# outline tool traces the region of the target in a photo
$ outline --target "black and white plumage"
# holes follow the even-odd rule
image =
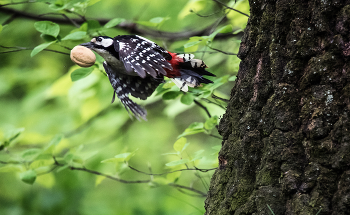
[[[79,44],[94,51],[105,59],[103,65],[108,76],[111,84],[114,90],[114,94],[119,98],[126,109],[131,111],[137,119],[142,118],[146,120],[147,111],[129,98],[129,93],[133,96],[144,100],[149,97],[164,79],[164,76],[171,78],[182,91],[188,91],[188,86],[193,87],[198,86],[202,83],[213,83],[202,75],[216,76],[205,70],[206,66],[202,60],[197,59],[193,59],[193,55],[180,55],[166,51],[155,43],[147,39],[137,35],[123,35],[112,38],[104,36],[95,37],[88,43]],[[113,96],[112,103],[115,97]]]

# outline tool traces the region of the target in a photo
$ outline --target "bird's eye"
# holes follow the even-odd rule
[[[99,42],[103,41],[102,40],[102,39],[103,38],[99,37],[95,39]]]

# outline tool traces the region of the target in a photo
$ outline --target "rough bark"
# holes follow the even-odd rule
[[[243,37],[238,57],[242,59],[236,83],[232,90],[226,113],[220,121],[219,131],[223,138],[222,148],[219,154],[220,169],[213,175],[205,204],[206,214],[271,214],[267,206],[268,204],[275,214],[315,214],[321,209],[318,214],[350,214],[350,49],[350,0],[292,0],[266,1],[250,0],[251,14]]]

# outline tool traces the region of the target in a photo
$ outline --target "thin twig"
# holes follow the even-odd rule
[[[196,100],[194,100],[194,103],[203,109],[204,109],[207,114],[209,118],[211,118],[211,114],[210,113],[206,107]]]
[[[228,55],[238,55],[236,53],[228,52],[223,51],[209,46],[206,46],[209,48],[218,52]]]
[[[191,10],[189,11],[200,17],[204,18],[212,16],[220,12],[222,11],[220,10],[218,11],[208,15],[202,15],[198,13],[193,10]]]
[[[227,99],[225,99],[217,96],[213,94],[212,93],[212,98],[221,100],[222,101],[227,103],[230,101]]]
[[[225,4],[217,0],[212,0],[215,2],[216,2],[229,9],[237,12],[248,17],[251,17],[249,15],[238,10],[228,6]]]
[[[218,139],[222,140],[222,137],[211,134],[208,135]]]
[[[103,176],[112,180],[117,181],[123,183],[129,184],[136,183],[148,183],[152,181],[150,180],[139,180],[131,181],[122,179],[106,174],[93,170],[88,169],[84,167],[76,167],[70,166],[68,167],[72,170],[75,170],[87,172],[92,174],[97,175]],[[57,166],[64,166],[64,164],[60,164],[56,159],[57,158],[53,157],[55,163],[53,163]]]
[[[191,187],[187,187],[185,186],[172,183],[171,183],[167,185],[182,189],[188,190],[199,194],[204,197],[208,196],[207,195],[207,194],[201,191],[195,189]]]
[[[193,170],[203,172],[207,172],[212,170],[216,170],[218,168],[204,169],[200,169],[196,167],[195,168],[181,169],[173,171],[161,173],[147,173],[139,170],[129,165],[128,166],[129,168],[137,172],[147,175],[152,175],[154,176],[159,175],[157,176],[168,174],[177,172],[182,171]]]
[[[0,52],[0,54],[15,52],[26,50],[32,50],[35,48],[21,47],[8,47],[1,45],[0,46],[2,48],[10,49],[12,48],[16,48],[17,49],[8,51]],[[49,49],[43,49],[43,51],[48,51],[61,54],[69,55],[71,54],[55,50]]]

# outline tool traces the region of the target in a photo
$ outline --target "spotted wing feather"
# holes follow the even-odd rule
[[[148,74],[155,78],[159,77],[161,74],[166,76],[166,72],[164,68],[172,70],[172,66],[167,60],[171,59],[171,55],[165,50],[159,46],[155,43],[142,37],[135,35],[124,35],[115,37],[114,47],[119,53],[119,59],[123,62],[125,67],[128,72],[136,72],[140,77],[145,78]]]
[[[138,119],[142,118],[142,119],[146,120],[147,111],[143,108],[134,102],[129,98],[130,88],[127,84],[126,79],[123,79],[123,77],[121,77],[119,73],[114,72],[110,66],[105,62],[104,61],[103,65],[108,76],[111,84],[114,90],[114,94],[118,95],[117,96],[128,111],[130,110],[135,116]],[[112,104],[114,100],[114,96],[113,97]]]

